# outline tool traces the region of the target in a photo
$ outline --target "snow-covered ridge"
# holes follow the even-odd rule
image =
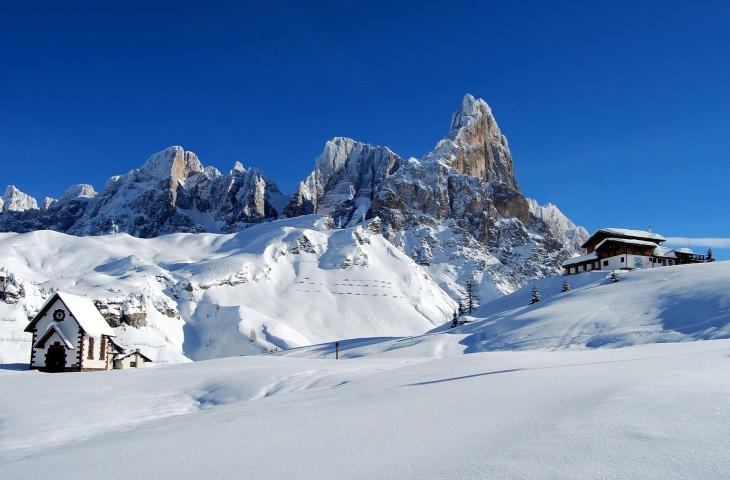
[[[0,363],[28,361],[30,336],[22,330],[52,291],[59,289],[93,298],[125,348],[143,348],[159,361],[179,361],[246,354],[361,336],[420,334],[444,322],[453,311],[454,303],[430,278],[425,271],[381,236],[377,220],[350,229],[332,229],[329,217],[307,216],[262,224],[235,234],[173,234],[144,240],[124,234],[77,237],[50,231],[0,235],[0,256],[4,267],[0,275]]]

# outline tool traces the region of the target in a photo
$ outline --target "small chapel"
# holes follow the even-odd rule
[[[138,368],[151,360],[138,351],[127,352],[114,341],[115,335],[114,331],[101,314],[91,299],[59,291],[53,294],[27,326],[24,331],[32,334],[31,354],[29,368],[47,372],[99,371],[117,368]]]

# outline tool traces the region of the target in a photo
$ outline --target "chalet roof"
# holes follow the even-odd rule
[[[596,245],[595,249],[597,250],[604,244],[608,242],[614,242],[633,245],[646,246],[653,247],[657,248],[657,243],[652,241],[642,240],[623,238],[610,237],[603,240]]]
[[[630,237],[651,239],[664,241],[665,239],[662,235],[652,232],[640,230],[627,229],[619,228],[603,228],[598,231],[612,234],[620,236]]]
[[[564,267],[598,259],[597,253],[594,251],[589,254],[580,256],[573,257],[563,262],[562,265]]]
[[[689,248],[685,247],[681,247],[683,248],[678,248],[673,250],[678,253],[689,254],[694,254],[693,250]]]
[[[666,240],[662,235],[652,232],[640,230],[617,228],[601,228],[591,235],[587,241],[581,246],[585,247],[590,241],[594,237],[600,234],[607,234],[613,237],[618,237],[640,239],[653,240],[655,244],[658,242],[662,242]]]
[[[674,249],[660,246],[656,248],[654,252],[654,256],[658,257],[671,258],[676,258],[675,251]]]
[[[33,346],[35,348],[43,346],[45,342],[55,331],[68,349],[74,349],[74,345],[55,324],[51,324],[46,330],[39,338]]]
[[[58,291],[49,298],[36,316],[25,328],[25,332],[31,332],[33,327],[38,320],[58,298],[60,299],[70,312],[84,331],[89,335],[93,337],[98,337],[102,335],[113,336],[115,335],[113,330],[106,321],[92,301],[89,297],[84,297],[64,292]]]

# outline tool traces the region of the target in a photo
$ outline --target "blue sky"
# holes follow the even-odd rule
[[[86,182],[101,188],[108,177],[141,165],[149,154],[176,143],[196,152],[203,162],[227,171],[236,160],[262,168],[288,192],[306,175],[327,138],[340,135],[390,147],[403,156],[423,156],[446,132],[451,114],[466,91],[488,100],[511,144],[517,177],[526,195],[558,205],[572,220],[593,230],[601,226],[650,227],[666,236],[730,238],[729,202],[730,100],[730,5],[726,2],[471,2],[285,2],[273,1],[242,5],[237,2],[101,2],[4,2],[0,9],[0,91],[0,184],[14,184],[37,197],[60,195],[71,183]]]

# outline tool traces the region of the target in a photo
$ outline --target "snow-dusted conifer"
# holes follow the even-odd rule
[[[453,313],[452,320],[450,327],[451,328],[455,328],[457,325],[458,327],[458,317],[456,309]]]
[[[531,305],[537,303],[541,300],[541,296],[540,292],[535,285],[533,288],[531,294],[531,298],[530,303]]]
[[[713,253],[711,248],[708,248],[706,256],[706,262],[714,262],[715,260]]]
[[[255,343],[257,340],[257,334],[255,330],[256,329],[251,329],[250,335],[249,336],[249,340],[251,343]]]
[[[466,309],[471,316],[473,310],[478,307],[478,297],[476,291],[476,285],[473,279],[469,279],[466,283],[465,288],[465,293]]]
[[[564,280],[562,284],[561,292],[566,292],[570,291],[570,286],[567,280]]]
[[[616,283],[620,281],[620,277],[617,271],[613,271],[610,276],[611,282],[612,283]]]

